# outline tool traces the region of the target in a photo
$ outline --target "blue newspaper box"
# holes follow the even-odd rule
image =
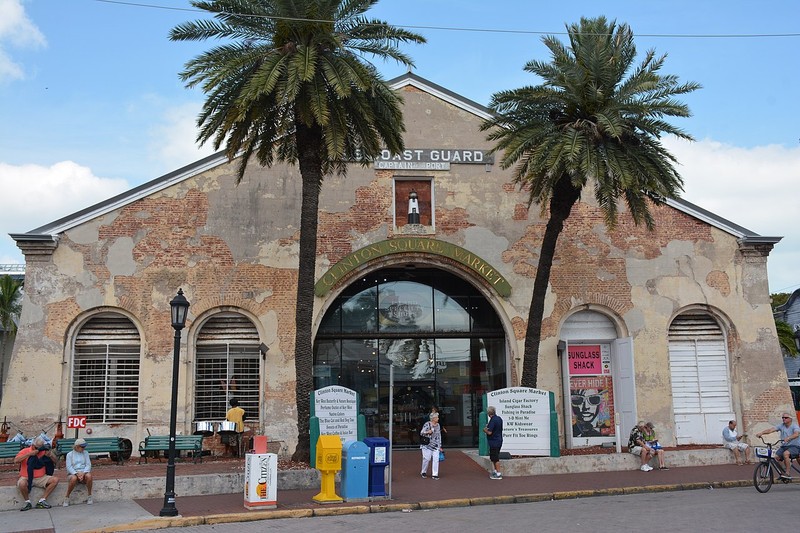
[[[370,448],[362,442],[358,441],[347,441],[344,446],[343,461],[341,475],[341,496],[347,501],[352,501],[361,499],[368,500],[368,484],[369,470]]]
[[[385,483],[385,469],[389,464],[389,451],[390,441],[382,437],[366,437],[363,442],[369,447],[370,452],[369,457],[369,474],[368,491],[370,497],[377,496],[386,496]]]

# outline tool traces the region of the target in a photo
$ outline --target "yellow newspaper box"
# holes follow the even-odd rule
[[[341,438],[337,435],[320,435],[317,442],[316,451],[316,468],[320,471],[321,477],[321,492],[311,499],[319,503],[333,503],[342,502],[343,499],[335,493],[335,473],[341,470],[342,458],[342,451]]]

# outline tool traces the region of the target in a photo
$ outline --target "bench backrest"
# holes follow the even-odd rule
[[[0,442],[0,458],[11,458],[16,456],[22,448],[24,444],[17,442]]]
[[[122,451],[120,437],[93,437],[91,438],[85,438],[87,445],[85,449],[88,453],[97,453],[115,451]],[[76,440],[75,438],[64,438],[58,440],[56,446],[57,450],[60,455],[64,455],[72,451]]]
[[[183,445],[195,446],[197,447],[202,446],[203,435],[176,435],[175,440],[176,446]],[[169,446],[169,436],[156,435],[152,435],[145,438],[145,446],[152,447],[165,446],[165,447]]]

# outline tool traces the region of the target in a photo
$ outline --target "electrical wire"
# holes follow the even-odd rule
[[[635,33],[637,37],[688,39],[709,39],[792,38],[800,37],[800,33],[764,33],[742,34],[733,33],[717,34],[685,34],[663,33]],[[567,31],[545,31],[463,27],[414,25],[392,24],[396,27],[412,30],[422,30],[483,33],[530,35],[568,35]],[[125,6],[208,14],[208,11],[192,8],[186,8],[117,0],[94,0],[95,2]],[[237,14],[243,17],[263,18],[275,20],[302,21],[320,23],[330,23],[334,21],[319,19],[307,19],[269,16],[265,15]],[[230,15],[237,13],[225,12]]]

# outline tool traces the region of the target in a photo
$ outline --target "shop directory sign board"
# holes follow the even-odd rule
[[[512,387],[489,392],[484,397],[485,407],[494,406],[497,413],[503,420],[503,443],[501,451],[516,455],[541,456],[559,455],[557,440],[558,436],[554,397],[553,392],[524,387]]]
[[[340,436],[342,443],[349,440],[358,440],[358,396],[356,391],[340,386],[328,386],[313,392],[312,413],[319,421],[319,435],[336,435]]]

